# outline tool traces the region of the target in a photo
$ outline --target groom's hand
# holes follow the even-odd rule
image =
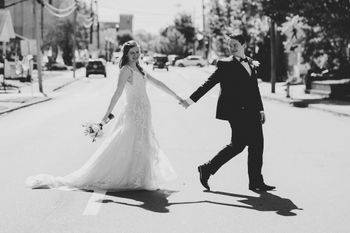
[[[260,111],[261,123],[264,124],[266,120],[265,114],[264,111]]]

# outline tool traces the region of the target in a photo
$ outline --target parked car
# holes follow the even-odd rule
[[[153,71],[155,68],[162,69],[167,69],[165,70],[169,71],[168,65],[169,67],[168,57],[165,55],[158,54],[153,57],[154,61],[153,66]]]
[[[105,78],[106,76],[106,68],[104,63],[100,60],[91,60],[87,63],[86,70],[86,77],[89,77],[90,74],[100,74],[104,75]]]
[[[57,71],[66,70],[68,69],[66,65],[65,64],[57,63],[47,63],[47,69],[53,71]]]
[[[181,59],[180,59],[175,62],[175,65],[180,67],[191,66],[197,66],[202,67],[206,65],[207,64],[206,60],[204,60],[201,56],[191,55]]]

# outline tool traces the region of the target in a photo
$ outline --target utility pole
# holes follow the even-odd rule
[[[77,46],[76,45],[76,31],[77,17],[77,13],[78,9],[77,7],[74,11],[73,32],[73,78],[76,78],[76,58],[75,54]]]
[[[204,51],[204,57],[207,58],[207,47],[206,49],[207,36],[205,24],[206,24],[205,21],[205,9],[204,0],[202,0],[202,19],[203,23],[202,21],[203,25],[203,43],[204,47],[203,45]]]
[[[275,22],[272,18],[271,20],[270,29],[270,37],[271,63],[271,93],[275,93],[276,74],[276,31],[275,26],[276,28]]]
[[[6,48],[6,42],[3,41],[2,44],[3,49],[2,50],[2,54],[4,62],[3,64],[4,66],[4,77],[5,75],[5,64]],[[5,0],[0,0],[0,9],[4,9],[5,7]]]
[[[40,4],[41,8],[40,6],[41,12],[41,39],[44,40],[44,8],[42,4]]]
[[[43,90],[42,79],[42,63],[41,44],[41,40],[39,24],[37,14],[37,5],[36,1],[38,0],[33,0],[33,4],[34,22],[34,27],[36,40],[37,64],[38,77],[39,91],[44,94]]]
[[[95,0],[96,7],[97,17],[97,49],[100,49],[100,25],[98,17],[98,2],[99,1]]]
[[[93,21],[90,27],[90,44],[94,43],[93,42],[93,23],[94,25]],[[90,15],[92,19],[93,20],[94,20],[93,15],[93,0],[90,0],[90,8],[91,12]]]

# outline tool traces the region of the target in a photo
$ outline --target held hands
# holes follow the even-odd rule
[[[175,95],[175,98],[180,102],[177,102],[185,108],[188,108],[190,105],[186,100],[177,95]]]
[[[181,104],[186,110],[190,105],[186,100],[182,99],[181,99],[179,101],[180,106]]]

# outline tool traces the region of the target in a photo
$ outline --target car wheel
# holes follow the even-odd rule
[[[89,76],[88,72],[86,75],[86,78],[90,77]]]
[[[196,65],[199,67],[203,67],[203,65],[199,63],[199,64]]]
[[[181,67],[184,67],[184,64],[181,63],[177,66]]]
[[[105,78],[107,77],[106,74],[103,74]]]

